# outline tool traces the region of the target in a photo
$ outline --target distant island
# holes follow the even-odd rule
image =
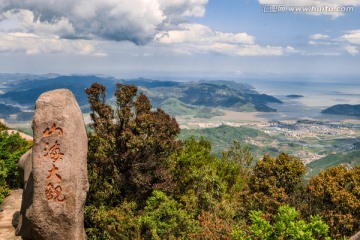
[[[329,114],[344,115],[351,116],[360,117],[360,104],[356,105],[344,104],[338,104],[340,105],[335,105],[326,109],[322,111],[322,113]]]
[[[288,95],[285,97],[290,98],[302,98],[305,96],[301,95],[291,94],[293,95]]]

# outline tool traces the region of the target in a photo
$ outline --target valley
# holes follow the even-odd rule
[[[360,120],[354,119],[342,120],[335,122],[312,120],[280,120],[282,121],[267,120],[256,116],[256,113],[242,113],[242,120],[220,117],[215,117],[207,121],[204,119],[193,119],[189,122],[185,122],[185,119],[179,119],[181,125],[184,129],[180,135],[184,139],[191,135],[202,136],[213,143],[215,153],[220,154],[222,150],[228,148],[233,141],[236,140],[243,144],[249,145],[256,159],[261,158],[265,153],[274,156],[282,152],[285,152],[297,157],[307,164],[331,155],[346,153],[360,149]],[[238,129],[247,129],[247,131],[238,131]],[[236,117],[237,113],[231,116]]]

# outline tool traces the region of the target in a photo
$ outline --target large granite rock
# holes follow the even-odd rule
[[[360,240],[360,232],[358,232],[358,233],[351,237],[349,240]]]
[[[74,96],[69,90],[60,89],[43,93],[37,100],[33,122],[34,142],[32,153],[27,153],[19,164],[23,169],[25,183],[22,206],[17,233],[25,239],[48,240],[52,239],[63,240],[70,240],[86,239],[84,228],[84,205],[88,189],[87,166],[87,136],[82,115]],[[32,164],[31,173],[28,169]]]

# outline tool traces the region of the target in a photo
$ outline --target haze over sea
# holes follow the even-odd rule
[[[358,78],[331,80],[327,81],[323,79],[310,79],[306,78],[302,79],[298,78],[294,80],[262,79],[251,80],[251,83],[258,92],[275,96],[281,100],[284,104],[269,104],[269,106],[278,110],[278,113],[262,114],[262,117],[277,119],[290,119],[309,118],[329,120],[354,119],[360,119],[355,117],[342,116],[325,114],[321,114],[321,111],[328,107],[338,104],[360,104],[360,79]],[[302,95],[302,98],[288,98],[287,95]]]

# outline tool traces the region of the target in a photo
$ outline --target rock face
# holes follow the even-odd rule
[[[63,240],[70,240],[86,239],[84,228],[84,205],[88,189],[87,168],[87,136],[82,114],[73,94],[69,90],[62,89],[47,92],[41,95],[36,102],[33,124],[34,142],[32,153],[26,153],[19,165],[23,165],[25,182],[22,206],[17,233],[25,239],[48,240],[52,239]],[[29,171],[30,159],[32,166],[31,174]]]
[[[351,237],[349,240],[360,240],[360,232],[358,232],[358,233]]]
[[[20,210],[21,215],[19,216],[18,223],[16,231],[16,235],[21,236],[25,239],[32,239],[32,235],[29,218],[31,213],[31,208],[33,196],[33,188],[34,184],[32,172],[32,149],[31,149],[23,155],[20,159],[18,163],[19,173],[21,180],[23,184],[22,186],[24,190],[22,195],[21,212]]]

